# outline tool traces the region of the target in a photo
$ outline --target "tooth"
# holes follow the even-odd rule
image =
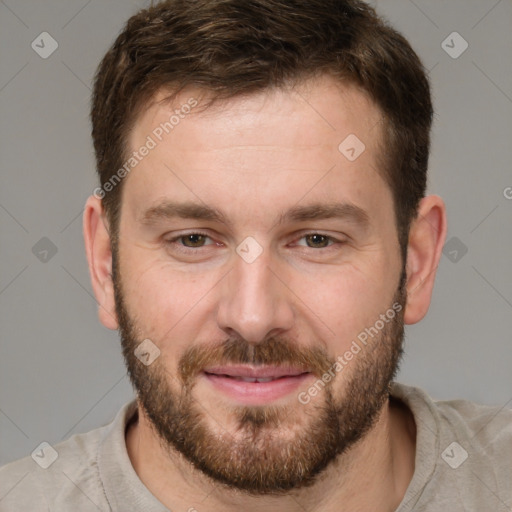
[[[250,383],[256,382],[257,379],[256,378],[246,377],[238,377],[236,378],[245,382],[252,382]]]
[[[240,381],[248,382],[252,383],[259,382],[264,383],[273,381],[281,378],[288,377],[286,375],[274,377],[265,378],[251,377],[247,377],[237,376],[225,374],[218,374],[218,376],[222,376],[221,377],[234,379]],[[212,375],[216,375],[217,374],[210,374]],[[209,372],[205,373],[209,374]],[[304,372],[307,373],[309,372]]]
[[[275,380],[275,378],[261,378],[243,377],[233,377],[237,380],[241,380],[241,381],[253,383],[258,382],[264,382],[262,383],[269,382]]]

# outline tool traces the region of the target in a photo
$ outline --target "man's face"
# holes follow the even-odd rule
[[[149,134],[156,144],[132,171],[124,183],[118,252],[113,256],[117,314],[126,362],[142,407],[166,449],[179,451],[197,468],[218,481],[254,494],[277,493],[312,484],[325,467],[362,437],[377,420],[400,358],[403,335],[403,309],[397,312],[396,303],[405,305],[404,275],[396,231],[391,192],[377,171],[381,131],[379,110],[352,86],[341,89],[325,78],[293,92],[275,91],[221,102],[203,111],[199,108],[187,114],[159,141],[154,130],[194,95],[182,93],[171,106],[152,106],[139,118],[128,140],[133,151],[145,145]],[[189,203],[221,212],[223,219],[173,216],[170,203]],[[161,353],[149,366],[141,363],[134,351],[147,338]],[[338,216],[322,217],[319,208],[342,204]],[[240,377],[255,373],[271,382],[244,382]],[[366,146],[355,160],[361,146],[354,146],[354,135]],[[349,147],[337,148],[351,134]]]

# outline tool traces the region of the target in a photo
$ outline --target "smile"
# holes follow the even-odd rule
[[[293,392],[307,379],[311,377],[312,373],[303,369],[287,367],[270,367],[228,366],[205,369],[202,374],[206,381],[217,391],[238,402],[249,405],[264,404],[285,397]]]

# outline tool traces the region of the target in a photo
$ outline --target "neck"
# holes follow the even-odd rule
[[[307,488],[295,490],[283,496],[252,496],[215,482],[192,466],[183,456],[172,448],[165,450],[140,405],[138,419],[128,426],[126,433],[126,442],[129,457],[136,472],[143,483],[161,503],[171,510],[201,510],[229,512],[243,510],[249,512],[299,512],[304,510],[326,512],[379,510],[392,512],[398,507],[411,480],[414,470],[416,430],[412,412],[402,403],[391,398],[384,406],[374,427],[357,443],[327,468],[315,484]]]

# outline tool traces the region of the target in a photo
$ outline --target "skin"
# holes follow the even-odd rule
[[[127,308],[136,320],[142,338],[155,339],[161,352],[160,362],[170,374],[175,374],[179,357],[191,343],[202,345],[236,335],[256,344],[272,333],[288,337],[299,344],[324,348],[332,357],[344,353],[360,332],[371,325],[390,307],[402,268],[391,192],[377,170],[381,132],[379,110],[360,90],[323,77],[291,91],[271,91],[220,102],[207,109],[190,112],[124,180],[119,237],[120,271]],[[313,486],[281,496],[250,496],[214,484],[177,453],[168,453],[140,406],[138,422],[129,428],[126,437],[128,454],[140,479],[165,506],[173,509],[269,511],[339,511],[342,502],[345,510],[396,510],[414,473],[415,425],[410,411],[401,403],[386,401],[373,427],[358,443],[336,460]],[[410,232],[407,261],[407,303],[404,310],[404,324],[415,324],[427,314],[446,231],[446,212],[442,199],[432,194],[422,199]],[[98,302],[100,320],[108,329],[118,329],[112,278],[112,257],[108,224],[99,198],[89,197],[84,214],[84,234],[92,284]],[[370,220],[366,230],[346,219],[328,219],[275,225],[279,214],[296,205],[331,202],[350,202],[365,210]],[[166,219],[148,227],[141,222],[143,212],[163,199],[188,200],[216,207],[224,212],[230,224],[202,220]],[[153,130],[191,97],[200,98],[200,92],[191,89],[180,94],[171,105],[153,103],[138,119],[128,141],[133,149],[139,148]],[[202,380],[194,389],[194,398],[207,409],[211,428],[237,435],[227,405],[232,405],[226,397],[220,400]],[[195,256],[185,256],[162,241],[196,230],[207,233],[210,238]],[[349,162],[337,147],[349,134],[356,134],[367,148],[355,161]],[[264,252],[249,265],[236,252],[236,248],[248,235],[257,240]],[[308,247],[304,234],[318,232],[346,242],[325,248]],[[292,394],[278,403],[291,406],[296,417],[304,419],[305,409]],[[338,378],[331,385],[335,398],[343,397],[345,378]],[[348,364],[342,376],[355,371],[356,365]]]

